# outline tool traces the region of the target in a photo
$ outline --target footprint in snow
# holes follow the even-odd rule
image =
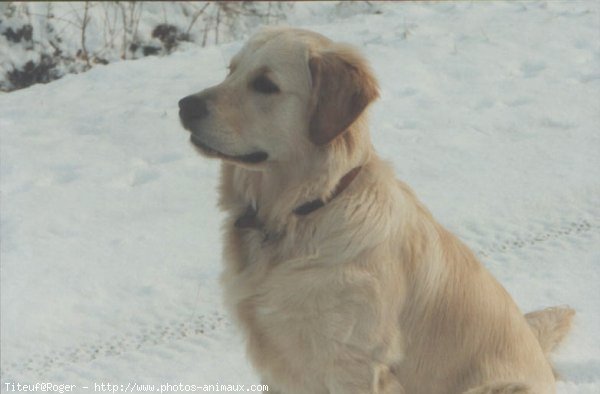
[[[533,78],[537,76],[545,69],[546,69],[546,65],[544,63],[538,62],[525,62],[521,65],[520,70],[521,72],[523,77],[528,78]]]

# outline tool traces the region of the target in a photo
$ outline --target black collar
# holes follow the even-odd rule
[[[360,171],[362,167],[360,166],[352,169],[341,178],[329,199],[325,200],[321,199],[316,199],[303,204],[293,209],[293,213],[298,216],[305,216],[324,206],[344,191],[356,177]],[[234,224],[236,228],[260,228],[263,227],[257,217],[257,211],[250,205],[243,214],[236,220]]]

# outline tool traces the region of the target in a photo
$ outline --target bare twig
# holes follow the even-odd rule
[[[203,34],[202,45],[202,47],[205,47],[207,43],[208,33],[208,32],[210,28],[212,18],[209,18],[205,23]]]
[[[90,67],[88,52],[86,46],[86,31],[89,20],[89,16],[88,13],[90,4],[88,0],[85,2],[83,19],[81,21],[81,39],[82,55],[86,63],[87,67]]]
[[[103,2],[102,5],[104,13],[104,48],[114,48],[114,43],[116,32],[116,25],[118,17],[118,8],[114,7],[114,4],[111,4]],[[112,18],[110,13],[112,10]]]
[[[121,59],[126,59],[127,49],[127,41],[128,43],[127,36],[127,17],[125,5],[122,3],[116,3],[118,4],[121,11],[122,20],[123,26],[123,35],[121,53]]]
[[[136,38],[137,36],[138,29],[142,14],[143,10],[143,2],[137,2],[134,1],[130,2],[131,11],[132,33],[132,40]],[[136,9],[136,5],[139,5],[136,10],[138,11],[137,16],[135,13]]]
[[[204,6],[195,13],[186,31],[186,34],[190,34],[189,33],[199,17],[199,16],[203,14],[205,10],[210,4],[208,1]]]
[[[76,23],[72,21],[61,17],[53,16],[53,19],[61,21],[76,27],[78,28],[81,26]],[[46,17],[46,15],[44,14],[32,13],[28,14],[31,16]],[[61,29],[64,30],[64,29],[65,28]]]
[[[215,44],[218,44],[219,40],[219,32],[221,17],[220,19],[221,7],[218,7],[217,10],[216,22],[215,31]]]

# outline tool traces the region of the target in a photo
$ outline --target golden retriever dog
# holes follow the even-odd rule
[[[222,159],[219,203],[227,218],[224,224],[224,272],[222,276],[226,303],[246,337],[248,356],[272,394],[334,394],[399,393],[414,394],[555,393],[555,378],[548,356],[568,331],[574,312],[568,308],[551,308],[524,316],[506,291],[479,262],[470,249],[437,222],[405,183],[396,180],[390,164],[378,157],[370,140],[365,110],[378,96],[378,84],[369,65],[355,49],[332,41],[316,33],[298,29],[278,28],[259,31],[231,60],[228,77],[220,84],[179,100],[181,123],[191,134],[191,143],[205,156]]]

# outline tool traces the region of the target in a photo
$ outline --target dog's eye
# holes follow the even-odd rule
[[[278,86],[265,76],[261,75],[252,82],[253,89],[261,93],[268,94],[272,94],[280,92],[280,90]]]

